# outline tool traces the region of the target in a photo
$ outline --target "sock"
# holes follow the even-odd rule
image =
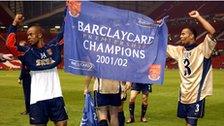
[[[129,105],[130,117],[134,119],[134,115],[135,103],[134,102],[130,102]]]
[[[146,105],[142,104],[141,117],[144,117],[146,113],[147,109],[147,106],[149,105]]]
[[[125,122],[125,118],[123,110],[122,112],[119,112],[118,114],[119,126],[124,126]]]

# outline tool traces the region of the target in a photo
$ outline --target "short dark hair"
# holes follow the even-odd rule
[[[193,34],[195,39],[196,39],[198,34],[195,28],[191,26],[186,26],[182,28],[185,29],[189,29],[192,33]]]
[[[33,25],[28,28],[34,27],[39,31],[42,33],[44,32],[43,28],[39,25]]]

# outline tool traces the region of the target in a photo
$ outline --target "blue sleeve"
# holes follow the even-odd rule
[[[48,44],[50,45],[54,45],[59,44],[59,42],[63,39],[64,35],[63,37],[64,31],[64,23],[65,25],[64,19],[62,25],[61,23],[61,28],[59,32],[56,37],[51,40]],[[67,6],[64,11],[64,18],[66,16],[67,8]],[[63,45],[63,44],[62,43],[62,45]]]
[[[17,45],[17,50],[23,52],[25,52],[29,49],[31,48],[28,46],[23,46]]]
[[[8,36],[10,33],[16,33],[17,29],[17,26],[11,25],[10,25],[7,32]]]

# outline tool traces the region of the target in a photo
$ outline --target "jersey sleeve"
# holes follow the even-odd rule
[[[54,38],[47,44],[52,45],[63,45],[64,44],[63,41],[64,28],[62,25],[61,29],[55,38]]]
[[[65,25],[64,19],[61,25],[61,28],[56,37],[52,39],[49,43],[49,45],[56,45],[63,46],[64,42],[63,40],[64,34],[64,23]],[[67,6],[64,11],[64,18],[66,16],[67,8]]]
[[[18,50],[18,49],[16,45],[16,34],[15,33],[17,29],[16,26],[11,25],[9,28],[8,35],[8,36],[6,40],[6,46],[9,50],[14,56],[18,57],[23,55],[23,52]]]
[[[179,56],[178,47],[177,46],[169,45],[167,47],[167,56],[176,60],[177,60]]]
[[[199,46],[199,47],[202,51],[205,57],[206,58],[210,58],[213,50],[215,48],[216,44],[216,40],[211,38],[207,35],[206,36],[204,40]]]

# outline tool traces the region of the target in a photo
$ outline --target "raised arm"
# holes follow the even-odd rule
[[[64,31],[64,19],[63,22],[61,25],[60,30],[57,34],[56,37],[55,37],[47,44],[53,45],[51,44],[56,45],[56,44],[63,45],[64,43],[63,39],[64,35],[63,37]]]
[[[198,11],[194,10],[190,12],[189,11],[189,16],[196,19],[201,23],[204,28],[208,33],[209,37],[211,37],[212,38],[215,32],[216,32],[213,26],[205,19],[200,15]]]
[[[64,11],[64,17],[66,16],[67,10],[68,9],[70,14],[74,16],[78,16],[80,12],[81,8],[81,3],[80,1],[68,0],[66,3],[66,7]],[[63,20],[60,30],[56,37],[49,42],[49,44],[56,44],[63,45],[64,43],[63,39],[64,29],[64,20]]]
[[[21,24],[23,22],[24,18],[22,14],[17,14],[15,17],[15,18],[11,26],[9,27],[8,32],[8,36],[6,41],[6,45],[7,47],[14,56],[18,56],[17,57],[22,55],[22,52],[18,51],[18,50],[15,44],[16,44],[16,36],[17,26]]]

